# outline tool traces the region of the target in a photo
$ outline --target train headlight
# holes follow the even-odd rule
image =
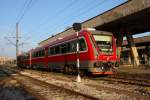
[[[109,61],[109,57],[107,57],[106,60]]]
[[[104,73],[105,71],[105,67],[103,66],[101,66],[101,69]]]

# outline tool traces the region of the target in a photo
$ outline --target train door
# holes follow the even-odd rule
[[[66,61],[67,69],[67,73],[71,74],[72,72],[73,74],[76,69],[76,40],[73,40],[67,43],[66,44]]]
[[[67,53],[66,55],[67,51],[67,44],[62,44],[60,49],[61,49],[62,58],[62,62],[61,66],[62,64],[61,69],[62,71],[66,70],[67,64],[68,63],[67,58]]]

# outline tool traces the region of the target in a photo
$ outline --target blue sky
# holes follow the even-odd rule
[[[10,38],[11,37],[15,37],[15,25],[19,20],[21,18],[19,25],[20,43],[23,43],[24,45],[19,47],[20,51],[26,51],[38,45],[36,44],[54,34],[56,34],[64,30],[68,27],[71,27],[74,22],[82,22],[89,19],[118,5],[126,1],[127,0],[0,0],[0,36],[0,56],[3,55],[8,56],[15,57],[15,47],[4,38],[8,37],[13,42],[15,43],[15,38]]]

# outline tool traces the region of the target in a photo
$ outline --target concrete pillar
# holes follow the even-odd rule
[[[128,44],[130,47],[131,53],[133,57],[132,56],[134,63],[134,64],[138,66],[140,63],[139,62],[139,58],[136,46],[135,45],[132,35],[130,33],[126,33]]]
[[[128,52],[128,62],[130,65],[132,61],[131,60],[131,54],[132,53]]]
[[[121,51],[121,48],[123,40],[123,33],[120,32],[117,37],[116,43],[117,45],[117,56],[120,60]]]

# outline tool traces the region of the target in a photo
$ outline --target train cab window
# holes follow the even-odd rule
[[[83,38],[79,40],[79,50],[82,51],[86,50],[86,46],[85,41]]]
[[[27,53],[24,55],[24,59],[29,59],[29,53]]]
[[[112,36],[110,35],[93,35],[93,36],[95,40],[97,45],[102,52],[108,52],[112,51]]]

